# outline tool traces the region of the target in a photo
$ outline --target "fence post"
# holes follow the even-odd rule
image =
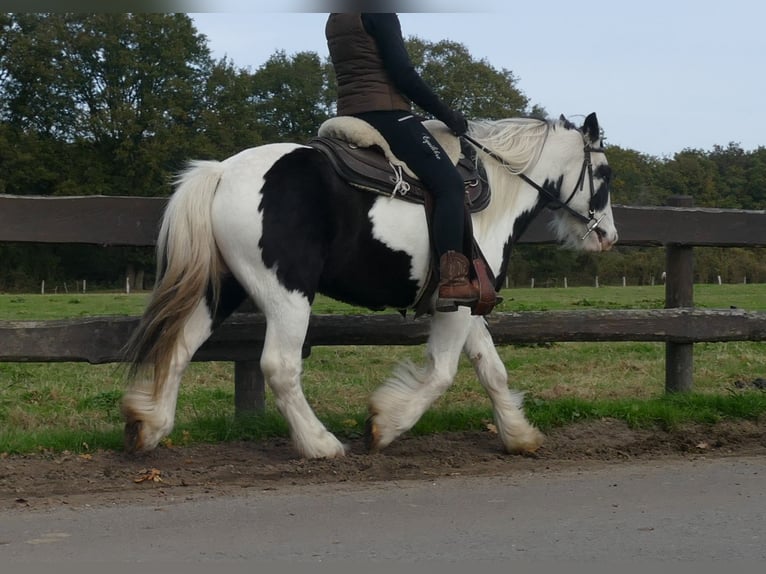
[[[260,362],[256,360],[235,361],[235,415],[253,414],[265,411],[265,388],[263,374],[260,367]]]
[[[693,248],[687,245],[677,244],[666,244],[666,271],[665,308],[672,308],[693,307]],[[665,389],[667,393],[687,392],[692,390],[693,382],[693,343],[682,343],[666,342],[666,374]],[[672,207],[693,207],[693,200],[692,196],[673,196],[668,199],[668,205]]]

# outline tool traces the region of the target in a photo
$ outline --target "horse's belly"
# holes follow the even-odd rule
[[[365,232],[349,238],[347,242],[333,253],[328,260],[318,290],[325,294],[352,304],[374,308],[408,308],[415,304],[426,282],[429,264],[429,240],[423,207],[387,198],[377,198],[372,204],[366,214],[369,221]]]

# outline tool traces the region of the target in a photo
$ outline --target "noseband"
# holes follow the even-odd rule
[[[606,214],[598,218],[595,217],[595,212],[591,205],[595,191],[591,153],[605,153],[603,147],[593,147],[588,143],[584,147],[584,159],[578,179],[568,198],[564,201],[531,179],[523,173],[512,172],[535,189],[548,200],[548,209],[563,209],[576,219],[584,223],[586,227],[586,232],[580,239],[585,240],[592,232],[597,230],[600,223]],[[590,190],[590,198],[588,215],[583,215],[572,208],[569,204],[577,192],[583,190],[585,182],[586,173],[587,173]],[[504,159],[498,154],[482,145],[470,136],[464,133],[463,138],[509,169]]]

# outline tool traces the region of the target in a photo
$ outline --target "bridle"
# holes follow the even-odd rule
[[[505,168],[535,189],[548,200],[547,207],[552,210],[563,209],[576,219],[584,223],[586,227],[586,232],[580,239],[585,240],[592,232],[599,230],[598,226],[607,214],[596,219],[595,212],[591,205],[595,191],[591,153],[605,153],[604,147],[594,147],[586,143],[583,149],[584,153],[584,159],[578,179],[572,191],[565,202],[524,174],[514,171],[501,156],[465,133],[463,138],[497,161]],[[585,182],[586,173],[587,173],[590,190],[590,198],[588,216],[584,215],[572,208],[569,204],[577,192],[583,190]]]

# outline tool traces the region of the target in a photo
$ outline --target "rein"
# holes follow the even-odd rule
[[[594,195],[593,169],[591,159],[591,153],[605,153],[604,148],[595,148],[588,144],[583,147],[584,158],[581,170],[576,185],[565,202],[544,188],[523,173],[515,172],[500,155],[485,146],[465,133],[461,137],[497,161],[511,173],[517,176],[536,190],[550,202],[555,205],[549,209],[563,209],[575,218],[586,225],[586,233],[580,238],[584,241],[592,232],[597,230],[599,224],[606,215],[596,219],[594,210],[590,208],[587,216],[580,213],[572,208],[569,203],[577,192],[584,190],[585,176],[587,172],[590,188],[591,201]]]

